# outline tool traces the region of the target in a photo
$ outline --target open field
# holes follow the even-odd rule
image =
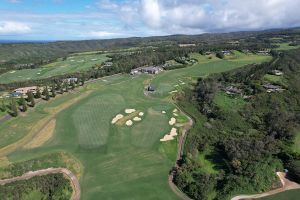
[[[155,96],[165,96],[169,95],[169,92],[173,92],[180,91],[180,87],[181,88],[186,86],[184,85],[189,83],[193,80],[199,77],[207,76],[209,74],[214,73],[218,73],[238,68],[245,65],[254,63],[258,63],[270,60],[272,58],[268,56],[252,55],[248,56],[245,54],[240,54],[235,60],[234,58],[230,59],[226,59],[222,60],[217,58],[209,59],[205,56],[198,54],[192,54],[191,58],[196,58],[199,62],[195,64],[187,69],[183,68],[170,71],[167,71],[160,75],[155,77],[152,81],[152,84],[156,87],[156,91],[154,93]]]
[[[33,69],[27,69],[10,71],[6,73],[0,75],[0,84],[22,81],[30,80],[41,79],[64,74],[87,70],[92,67],[96,64],[100,64],[108,59],[105,54],[90,54],[86,55],[69,56],[66,60],[59,59],[55,62]]]
[[[21,144],[12,152],[4,153],[7,157],[9,162],[19,162],[50,154],[59,151],[65,152],[74,156],[82,166],[82,171],[80,180],[82,195],[82,199],[178,199],[168,186],[168,174],[175,161],[177,150],[177,139],[163,143],[158,140],[168,133],[172,127],[168,122],[173,115],[175,106],[169,98],[169,92],[175,88],[187,87],[191,77],[195,78],[240,67],[245,64],[253,63],[258,61],[233,60],[235,61],[221,60],[211,61],[207,60],[206,63],[199,63],[187,68],[163,72],[153,78],[149,75],[143,75],[134,77],[127,75],[119,75],[111,77],[106,77],[97,81],[86,84],[78,93],[58,97],[50,102],[37,105],[27,116],[14,119],[1,125],[0,130],[0,136],[6,140],[0,140],[0,151],[8,145],[13,144],[30,134],[33,127],[46,121],[56,119],[55,128],[52,136],[40,146],[32,149],[21,147],[27,144]],[[125,108],[133,108],[144,113],[141,121],[134,121],[132,126],[112,124],[112,119],[119,113],[124,114]],[[148,81],[156,85],[161,95],[144,96],[144,83]],[[179,113],[178,119],[183,121],[187,120]],[[269,56],[263,59],[270,60]],[[83,97],[75,101],[73,99]],[[40,130],[44,132],[41,126]],[[166,111],[165,115],[162,111]]]
[[[275,45],[279,45],[281,46],[275,49],[277,50],[288,50],[295,49],[299,48],[299,44],[298,46],[289,46],[290,43],[280,43]]]

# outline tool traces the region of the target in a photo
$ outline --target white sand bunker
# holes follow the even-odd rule
[[[169,134],[170,135],[173,137],[179,135],[177,133],[177,129],[176,128],[172,128]]]
[[[139,112],[139,116],[143,116],[145,114],[143,112]]]
[[[116,115],[114,118],[113,118],[111,123],[114,124],[119,120],[123,118],[124,116],[121,114]]]
[[[173,140],[175,136],[179,135],[177,133],[177,129],[176,128],[172,128],[169,134],[167,134],[161,139],[160,140],[161,142],[170,141],[168,140]]]
[[[143,120],[139,117],[134,117],[133,120],[136,121],[140,121]]]
[[[125,113],[128,114],[130,114],[136,111],[135,109],[125,109]]]
[[[178,110],[175,108],[173,111],[173,113],[176,113]]]
[[[172,90],[174,91],[169,92],[170,94],[178,92],[177,90]]]
[[[162,111],[162,114],[166,114],[166,111]]]
[[[132,126],[133,124],[132,120],[128,120],[127,122],[126,120],[126,125],[128,126]]]
[[[174,116],[178,116],[178,114],[177,113],[173,113]]]
[[[12,74],[16,72],[17,71],[11,71],[10,73]]]
[[[176,122],[176,120],[173,116],[169,121],[169,125],[174,125]]]

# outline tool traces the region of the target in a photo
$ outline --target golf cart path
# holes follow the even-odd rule
[[[263,197],[272,195],[289,190],[296,189],[300,189],[300,184],[297,183],[289,180],[289,179],[286,178],[286,173],[281,172],[277,172],[276,174],[280,179],[282,186],[282,187],[272,190],[271,191],[259,194],[249,195],[241,195],[233,197],[231,200],[236,200],[251,199],[255,199]]]
[[[184,112],[178,108],[177,109],[179,110],[187,116],[189,121],[184,126],[182,130],[182,134],[180,136],[178,143],[178,148],[176,160],[174,168],[178,167],[178,163],[181,159],[183,154],[185,140],[189,129],[192,127],[193,123],[193,121],[191,117],[189,116]],[[178,187],[174,184],[173,180],[174,176],[174,171],[172,170],[173,171],[169,174],[168,181],[169,185],[171,189],[180,199],[185,200],[190,200],[190,198],[178,189]]]
[[[76,176],[69,170],[65,168],[49,168],[40,170],[34,171],[30,171],[20,176],[14,177],[13,178],[0,180],[0,185],[3,185],[17,181],[26,180],[30,179],[37,176],[42,176],[50,174],[54,174],[61,173],[67,176],[71,182],[72,184],[73,191],[71,199],[74,200],[79,200],[80,198],[81,193],[80,186],[79,182]]]

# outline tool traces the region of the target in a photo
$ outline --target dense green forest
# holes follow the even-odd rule
[[[27,199],[62,200],[69,200],[71,197],[73,189],[70,185],[70,181],[61,174],[49,174],[51,175],[37,176],[27,180],[18,181],[4,185],[0,185],[0,199],[5,200],[16,200]]]
[[[178,97],[178,102],[184,110],[193,117],[195,124],[188,134],[185,147],[185,153],[176,170],[174,181],[180,189],[193,199],[228,199],[236,194],[253,193],[267,191],[280,185],[279,180],[275,175],[275,171],[281,171],[285,168],[289,170],[289,176],[296,181],[300,182],[300,152],[294,151],[291,147],[298,132],[299,134],[300,116],[300,49],[277,53],[274,59],[268,63],[246,66],[240,69],[198,80],[194,90],[188,89]],[[280,91],[269,92],[264,88],[264,84],[273,84],[281,88]],[[271,75],[273,70],[279,70],[283,72],[282,76]],[[266,77],[274,77],[275,82],[271,82]]]

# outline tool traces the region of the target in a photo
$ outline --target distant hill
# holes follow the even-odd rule
[[[72,41],[58,41],[54,42],[44,41],[0,41],[0,63],[24,63],[35,62],[38,60],[42,60],[61,57],[71,53],[88,51],[103,50],[107,50],[134,47],[152,46],[171,45],[176,45],[182,43],[191,43],[199,45],[211,45],[228,41],[244,39],[244,40],[255,37],[266,36],[270,37],[287,34],[292,34],[299,31],[298,27],[293,29],[281,29],[250,32],[217,33],[209,33],[198,35],[172,35],[168,36],[140,37],[113,39],[94,40]]]

